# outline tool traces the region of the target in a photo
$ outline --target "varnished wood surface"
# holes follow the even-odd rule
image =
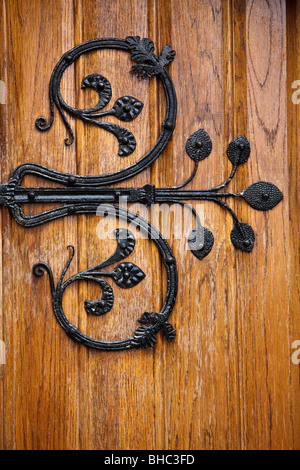
[[[95,101],[94,93],[80,90],[82,78],[97,71],[110,79],[113,91],[112,101],[125,94],[135,96],[145,103],[142,114],[127,126],[135,135],[138,145],[135,153],[124,159],[118,157],[115,137],[70,118],[77,142],[65,148],[66,132],[57,112],[51,131],[41,134],[34,127],[35,117],[48,114],[48,84],[52,69],[63,53],[81,42],[99,37],[124,37],[131,35],[152,38],[159,53],[165,44],[171,44],[178,54],[169,68],[177,92],[178,114],[175,133],[163,155],[147,170],[122,185],[140,186],[149,182],[158,186],[180,184],[190,175],[193,165],[184,150],[187,138],[200,127],[205,128],[214,143],[211,156],[201,163],[197,175],[188,188],[210,187],[223,181],[232,169],[225,155],[228,142],[243,133],[251,143],[251,158],[238,171],[231,188],[239,192],[257,180],[271,181],[281,189],[285,199],[269,213],[256,212],[237,199],[231,203],[239,218],[254,228],[256,239],[252,254],[238,252],[230,242],[231,219],[222,209],[209,203],[199,206],[203,224],[214,232],[215,244],[209,256],[200,262],[187,251],[186,240],[169,239],[177,260],[179,279],[178,300],[170,318],[177,331],[176,340],[169,345],[160,334],[155,349],[108,353],[92,351],[73,343],[58,325],[53,315],[48,278],[34,279],[31,266],[38,261],[49,262],[57,280],[67,260],[67,245],[74,244],[76,253],[69,275],[94,265],[113,253],[114,241],[100,241],[96,233],[99,217],[93,216],[71,217],[32,229],[18,227],[4,207],[0,212],[0,281],[0,337],[6,344],[6,364],[0,368],[0,447],[8,449],[300,449],[300,366],[292,363],[292,343],[300,338],[299,265],[299,132],[300,106],[292,103],[292,82],[300,80],[299,59],[300,4],[294,1],[184,0],[73,0],[1,0],[1,77],[7,88],[6,104],[1,104],[1,182],[6,182],[12,170],[20,163],[33,161],[59,170],[82,174],[98,174],[121,169],[139,159],[156,141],[163,118],[165,106],[162,88],[154,80],[141,81],[128,73],[131,64],[129,54],[108,51],[94,52],[82,58],[66,72],[62,84],[62,96],[71,105],[90,107]],[[101,318],[88,318],[82,305],[85,299],[95,299],[100,292],[92,285],[77,283],[66,292],[63,305],[69,319],[85,333],[107,340],[131,336],[142,312],[160,309],[166,287],[165,274],[155,246],[137,233],[137,247],[130,259],[148,274],[142,283],[128,291],[114,289],[115,303],[113,310]],[[33,185],[41,182],[27,178]]]

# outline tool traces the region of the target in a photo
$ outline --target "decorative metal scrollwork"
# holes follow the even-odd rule
[[[160,136],[151,150],[137,162],[120,171],[105,175],[74,175],[56,171],[34,163],[25,163],[16,168],[7,183],[0,185],[0,204],[7,206],[18,223],[26,227],[32,227],[69,215],[95,213],[100,204],[104,205],[108,214],[112,213],[121,219],[136,223],[137,215],[116,205],[122,196],[128,203],[139,202],[149,205],[162,202],[177,203],[189,207],[196,219],[196,226],[189,235],[188,242],[192,254],[201,260],[210,253],[214,243],[213,232],[202,226],[197,213],[186,201],[191,200],[214,202],[227,210],[233,218],[234,225],[230,237],[234,246],[246,252],[252,252],[255,239],[254,232],[250,225],[240,221],[237,216],[224,200],[230,198],[241,198],[254,209],[264,211],[274,208],[282,199],[283,195],[277,187],[271,183],[263,181],[256,182],[240,193],[223,192],[233,179],[240,165],[246,163],[250,155],[250,144],[244,135],[239,136],[229,143],[226,153],[232,165],[232,172],[225,181],[209,189],[195,190],[182,189],[195,177],[200,162],[210,155],[213,143],[204,129],[199,129],[190,136],[186,144],[186,152],[194,162],[194,169],[190,177],[183,183],[177,186],[158,188],[149,184],[139,188],[113,187],[103,186],[116,183],[142,171],[154,162],[167,146],[175,126],[177,105],[173,83],[165,67],[174,59],[175,53],[170,46],[165,46],[159,56],[155,56],[153,41],[135,36],[124,39],[98,39],[81,44],[64,54],[53,70],[49,85],[50,117],[48,122],[43,116],[36,119],[36,127],[42,131],[50,130],[54,119],[54,103],[70,135],[64,142],[70,146],[74,140],[74,135],[65,115],[66,111],[87,123],[96,125],[114,134],[119,142],[119,156],[126,156],[134,151],[136,144],[133,134],[123,127],[97,120],[103,116],[113,115],[125,123],[134,119],[141,113],[143,106],[142,101],[130,96],[124,96],[118,99],[110,110],[103,110],[108,104],[112,95],[110,83],[102,74],[94,73],[84,78],[82,88],[92,87],[98,94],[98,104],[90,109],[78,109],[68,106],[61,97],[60,84],[64,70],[82,55],[96,49],[112,48],[130,52],[132,60],[139,63],[131,68],[131,72],[144,80],[155,76],[162,81],[166,98],[166,114]],[[138,321],[142,324],[135,332],[133,337],[124,340],[108,342],[96,340],[85,335],[67,320],[62,308],[62,297],[68,286],[75,281],[88,280],[98,284],[102,290],[102,297],[95,301],[85,300],[86,313],[93,315],[105,315],[112,309],[114,301],[113,289],[104,278],[111,278],[117,286],[124,289],[132,288],[144,279],[145,275],[139,267],[129,261],[123,261],[133,252],[135,241],[133,234],[125,228],[114,232],[117,239],[117,249],[112,256],[98,265],[81,272],[64,281],[65,276],[74,255],[74,248],[59,281],[55,287],[51,269],[47,263],[36,263],[32,272],[39,277],[46,271],[49,275],[54,313],[60,325],[72,339],[90,347],[103,350],[117,350],[138,347],[152,347],[156,342],[156,335],[161,329],[169,342],[175,337],[175,330],[167,321],[175,303],[177,292],[177,272],[175,258],[168,243],[152,224],[138,216],[138,224],[144,232],[149,234],[160,251],[167,274],[167,292],[161,312],[144,312]],[[45,187],[29,188],[21,185],[25,174],[32,174],[62,185],[56,188]],[[21,204],[60,203],[60,207],[34,215],[24,215]],[[102,271],[115,262],[120,263],[111,271]]]
[[[151,150],[137,162],[117,172],[107,175],[87,176],[80,180],[80,184],[85,183],[99,185],[111,184],[135,175],[149,166],[158,158],[167,145],[172,135],[175,126],[177,107],[177,101],[174,86],[165,66],[173,60],[175,53],[169,46],[165,47],[158,58],[154,53],[154,43],[148,39],[141,39],[137,36],[124,39],[113,38],[92,40],[79,45],[64,54],[53,70],[49,85],[50,115],[49,121],[43,116],[37,117],[36,126],[40,131],[48,131],[52,126],[54,119],[54,104],[60,113],[69,135],[65,140],[66,145],[71,145],[74,141],[74,134],[65,115],[64,110],[86,122],[99,126],[114,134],[119,142],[119,156],[128,156],[134,151],[136,144],[134,136],[126,129],[103,121],[97,121],[97,118],[106,115],[113,115],[126,122],[135,118],[142,111],[143,103],[134,97],[126,96],[118,99],[111,110],[101,113],[97,113],[107,105],[111,97],[111,89],[108,80],[100,74],[91,74],[83,80],[82,86],[92,88],[98,93],[99,99],[97,106],[88,110],[78,110],[67,105],[61,96],[60,85],[63,74],[67,68],[72,64],[82,55],[94,50],[107,49],[114,49],[130,52],[132,60],[143,63],[138,66],[133,66],[131,72],[141,77],[155,75],[161,80],[166,95],[167,107],[164,122],[160,136]],[[147,75],[142,74],[142,70],[147,70]]]
[[[112,96],[112,92],[110,82],[103,76],[99,74],[90,74],[83,80],[81,88],[83,89],[90,88],[96,91],[99,98],[96,106],[89,109],[77,109],[67,105],[61,96],[58,89],[56,98],[60,104],[60,106],[70,113],[84,121],[98,126],[115,135],[119,143],[119,156],[128,156],[135,150],[136,142],[134,135],[129,130],[117,125],[101,121],[96,120],[96,118],[112,115],[122,121],[129,122],[136,118],[141,112],[144,104],[136,98],[129,96],[125,96],[118,98],[111,109],[103,112],[99,112],[109,103]],[[36,127],[40,130],[47,130],[47,126],[44,126],[45,121],[43,117],[39,117],[36,121]],[[65,139],[66,145],[71,145],[74,141],[74,135],[68,124],[66,123],[71,135],[71,140]]]
[[[139,216],[139,227],[152,237],[157,246],[165,264],[167,276],[167,291],[163,308],[159,313],[151,312],[145,312],[138,321],[143,325],[135,330],[134,337],[119,341],[101,341],[86,336],[67,320],[62,307],[62,297],[67,287],[73,282],[83,280],[96,282],[102,288],[102,297],[96,301],[85,301],[86,313],[94,315],[103,315],[109,312],[113,306],[114,299],[112,289],[108,283],[101,278],[106,277],[112,278],[116,285],[124,289],[132,288],[142,281],[145,276],[144,272],[135,264],[122,261],[131,254],[135,246],[135,237],[130,231],[123,228],[118,229],[114,232],[117,239],[117,249],[112,256],[98,265],[81,272],[62,282],[74,256],[74,247],[67,247],[72,249],[71,256],[63,271],[58,283],[55,287],[52,271],[48,264],[39,262],[33,268],[34,276],[41,277],[46,270],[49,275],[54,313],[60,325],[72,339],[87,346],[101,350],[117,350],[141,347],[153,347],[157,340],[156,334],[161,329],[167,341],[171,341],[175,336],[175,331],[171,324],[167,321],[175,303],[177,291],[177,273],[175,259],[169,246],[160,233],[147,221]],[[116,206],[117,216],[129,222],[135,222],[136,214]],[[101,271],[112,264],[121,261],[111,272]],[[108,214],[112,214],[112,208],[108,205],[105,209]]]

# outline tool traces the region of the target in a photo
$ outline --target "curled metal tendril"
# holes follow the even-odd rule
[[[97,118],[107,116],[114,116],[123,121],[129,122],[136,118],[141,112],[143,108],[143,103],[134,97],[128,96],[123,96],[116,101],[112,109],[103,112],[99,112],[110,102],[112,95],[111,85],[107,78],[102,75],[94,73],[84,78],[81,88],[85,89],[89,88],[94,90],[98,95],[98,103],[94,107],[87,109],[79,109],[71,107],[63,100],[59,91],[57,93],[56,104],[64,122],[66,127],[69,131],[70,137],[65,139],[65,144],[69,146],[74,142],[74,134],[64,114],[62,108],[85,122],[95,125],[111,133],[117,138],[119,145],[119,156],[128,156],[136,149],[136,141],[134,135],[127,129],[115,124],[111,124],[97,119]],[[36,121],[36,127],[41,131],[49,130],[53,122],[53,111],[48,124],[44,117],[38,117]]]
[[[69,322],[64,313],[62,306],[62,297],[68,286],[74,282],[83,280],[95,282],[102,288],[102,296],[96,301],[85,300],[84,304],[87,314],[98,315],[104,315],[112,309],[114,300],[112,287],[102,278],[106,276],[112,279],[116,285],[124,289],[133,288],[143,280],[145,275],[141,269],[131,262],[123,262],[133,251],[135,246],[135,237],[129,230],[122,228],[118,229],[114,232],[117,240],[117,247],[113,255],[98,265],[80,272],[63,282],[66,273],[72,261],[75,252],[73,246],[68,246],[72,251],[57,285],[54,286],[52,270],[46,263],[37,263],[33,268],[33,274],[37,277],[41,277],[46,270],[49,274],[52,297],[53,309],[59,324],[72,339],[87,346],[101,350],[117,350],[144,347],[153,347],[157,340],[156,335],[161,329],[168,342],[175,338],[175,331],[171,324],[167,322],[176,298],[177,288],[177,272],[175,262],[168,244],[154,227],[144,219],[139,218],[139,226],[148,234],[156,232],[155,242],[166,263],[168,286],[164,305],[160,313],[145,312],[138,321],[144,325],[137,328],[133,337],[118,341],[102,341],[91,338],[80,332],[76,326]],[[126,210],[118,208],[118,214],[119,218],[129,219],[133,223],[137,215]],[[122,261],[111,271],[103,271],[108,265]],[[108,213],[112,210],[108,207]]]
[[[106,116],[113,116],[124,122],[129,122],[136,118],[142,111],[143,103],[132,96],[125,96],[118,98],[111,109],[100,112],[109,102],[111,98],[111,87],[109,82],[104,76],[97,73],[91,74],[83,79],[82,88],[90,88],[98,93],[98,104],[90,109],[79,109],[69,106],[63,99],[60,92],[60,83],[64,72],[78,57],[92,50],[111,48],[130,52],[133,60],[146,63],[138,65],[140,72],[143,67],[154,68],[153,73],[147,76],[155,75],[162,80],[168,104],[166,116],[161,135],[152,149],[141,159],[129,167],[119,171],[114,175],[119,181],[128,177],[129,169],[132,175],[140,172],[156,159],[166,146],[174,130],[177,105],[175,91],[171,80],[166,70],[165,66],[174,59],[175,53],[169,46],[164,47],[159,57],[155,56],[153,42],[147,39],[141,39],[137,36],[124,39],[126,40],[116,38],[92,40],[75,47],[63,55],[53,70],[49,85],[50,117],[48,122],[45,117],[41,116],[36,119],[36,128],[41,131],[46,131],[50,129],[54,120],[54,104],[60,114],[69,135],[65,140],[67,147],[74,142],[74,134],[65,115],[64,110],[89,124],[95,125],[111,133],[117,138],[119,145],[118,156],[125,157],[131,154],[136,149],[136,140],[132,133],[127,129],[121,126],[97,119]],[[133,68],[131,72],[140,77],[139,72]],[[110,178],[102,178],[106,180]]]

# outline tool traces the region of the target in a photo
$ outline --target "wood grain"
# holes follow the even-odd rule
[[[250,223],[260,235],[251,262],[240,258],[246,268],[240,300],[241,317],[241,361],[246,372],[242,387],[244,400],[243,407],[243,418],[244,424],[243,445],[248,448],[287,448],[291,439],[291,425],[288,404],[282,395],[282,389],[289,390],[289,377],[284,371],[288,370],[290,363],[289,314],[286,260],[281,254],[285,243],[284,222],[289,201],[287,179],[288,161],[287,155],[286,122],[286,26],[284,5],[278,1],[271,2],[266,9],[265,2],[257,1],[247,4],[247,66],[248,90],[247,104],[248,120],[248,133],[252,146],[251,161],[248,166],[249,181],[270,180],[284,191],[285,199],[278,211],[264,214],[247,211]],[[257,52],[259,47],[262,51],[259,58]],[[278,233],[278,225],[284,228]],[[262,27],[267,33],[262,34]]]
[[[82,78],[98,71],[110,80],[113,92],[112,101],[125,94],[135,96],[145,103],[142,114],[128,126],[138,142],[136,152],[124,159],[118,157],[115,137],[70,117],[76,140],[72,146],[64,147],[66,131],[57,113],[51,131],[40,134],[34,127],[35,117],[48,112],[48,83],[52,69],[63,53],[81,42],[99,37],[125,37],[129,35],[148,37],[154,41],[157,54],[167,44],[171,44],[178,54],[169,68],[177,92],[178,114],[175,132],[167,148],[151,168],[120,185],[140,186],[150,182],[158,186],[181,184],[192,173],[193,163],[185,153],[186,139],[201,126],[212,136],[213,148],[211,156],[200,164],[199,172],[186,189],[210,187],[223,181],[232,169],[225,154],[228,143],[237,135],[245,134],[251,145],[251,158],[238,172],[229,189],[241,191],[259,179],[273,182],[284,192],[284,202],[268,213],[256,212],[237,199],[231,204],[241,220],[254,228],[256,239],[252,254],[238,252],[230,243],[231,219],[222,209],[210,203],[198,205],[202,223],[214,233],[215,245],[207,258],[200,262],[187,249],[186,238],[175,240],[172,218],[170,242],[177,260],[179,277],[178,300],[170,318],[177,331],[176,341],[168,344],[160,334],[155,349],[108,353],[92,351],[73,343],[60,328],[53,315],[48,278],[34,279],[31,272],[34,262],[44,261],[50,264],[57,280],[67,259],[67,245],[74,244],[76,251],[69,275],[93,266],[111,254],[115,246],[115,240],[100,240],[96,234],[100,218],[95,216],[71,217],[32,229],[18,227],[4,207],[0,213],[0,337],[6,344],[6,363],[0,370],[0,448],[5,449],[300,449],[300,391],[299,366],[291,362],[293,340],[300,340],[299,261],[299,139],[300,107],[292,103],[292,82],[300,79],[299,63],[300,43],[299,37],[300,9],[298,2],[254,0],[168,0],[99,0],[92,2],[85,0],[1,0],[1,54],[0,77],[7,85],[7,103],[0,108],[1,182],[6,182],[12,170],[20,163],[32,161],[60,170],[81,174],[98,174],[118,170],[138,160],[156,141],[164,118],[165,102],[162,87],[155,80],[141,81],[128,73],[131,63],[129,54],[112,51],[93,52],[79,59],[66,73],[62,82],[62,95],[69,104],[87,108],[95,102],[94,92],[80,90]],[[82,282],[72,286],[64,297],[64,309],[69,319],[88,335],[107,340],[131,336],[142,313],[160,308],[166,288],[165,272],[155,246],[135,231],[138,241],[130,260],[139,265],[147,275],[141,284],[128,291],[114,289],[115,303],[113,310],[101,318],[89,318],[82,307],[85,299],[95,300],[100,292],[92,285]],[[166,222],[155,214],[156,224],[166,236]],[[41,184],[34,178],[28,178],[27,184]]]
[[[295,80],[299,80],[300,74],[299,62],[297,59],[300,48],[300,3],[289,0],[286,7],[287,17],[287,138],[288,160],[288,193],[289,197],[288,212],[288,244],[289,246],[287,263],[289,271],[288,278],[288,303],[290,307],[289,324],[289,339],[290,343],[297,341],[300,336],[300,291],[299,268],[300,264],[299,235],[300,231],[299,222],[299,216],[300,198],[298,190],[300,173],[299,168],[299,138],[300,106],[294,104],[291,98],[291,92],[295,91],[292,85]],[[300,409],[300,396],[299,391],[300,375],[300,367],[292,363],[289,370],[289,392],[290,396],[289,413],[290,421],[291,425],[290,438],[291,447],[299,449]],[[296,349],[292,349],[293,354]]]

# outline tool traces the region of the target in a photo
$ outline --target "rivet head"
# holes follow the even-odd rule
[[[73,58],[72,55],[67,55],[66,58],[65,58],[68,63],[72,62]]]
[[[243,149],[244,151],[245,145],[245,144],[241,142],[237,144],[238,149],[242,151]]]
[[[250,246],[251,243],[249,239],[245,239],[243,242],[243,245],[246,247]]]
[[[124,137],[123,139],[122,137],[122,144],[127,144],[128,142],[128,138]]]
[[[123,274],[123,275],[125,279],[129,279],[130,275],[131,274],[127,271],[126,270]]]
[[[200,149],[200,147],[201,149],[203,145],[201,141],[197,141],[195,145],[196,145],[196,147]]]
[[[166,263],[169,265],[173,264],[174,260],[174,258],[172,257],[167,257],[166,259]]]
[[[164,124],[164,128],[168,130],[172,130],[173,129],[173,125],[171,121],[166,121]]]
[[[100,301],[100,307],[103,308],[105,307],[105,301]]]
[[[70,206],[68,209],[68,213],[71,214],[75,214],[75,210],[76,210],[74,206]]]
[[[125,242],[121,242],[120,244],[120,248],[125,249],[127,245]]]
[[[263,201],[267,201],[269,198],[269,194],[267,193],[263,193],[262,196],[261,195]]]
[[[28,199],[32,200],[35,199],[35,193],[32,191],[31,190],[28,194]]]
[[[129,112],[131,109],[132,108],[128,105],[126,105],[125,107],[124,105],[124,110],[125,112]]]
[[[74,185],[76,180],[77,179],[73,176],[70,176],[68,179],[68,184],[70,185]]]

